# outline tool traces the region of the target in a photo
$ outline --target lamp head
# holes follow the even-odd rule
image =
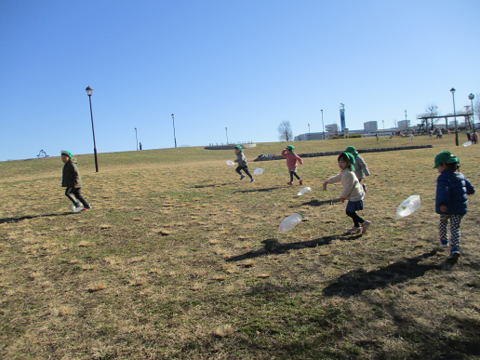
[[[92,95],[93,87],[92,89],[89,85],[85,90],[86,90],[87,95],[90,96]]]
[[[472,100],[475,98],[474,94],[472,93],[470,94],[469,95],[469,99]]]
[[[456,89],[452,87],[450,90],[452,93],[455,93]]]

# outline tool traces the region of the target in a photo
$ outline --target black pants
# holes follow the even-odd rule
[[[295,176],[299,181],[300,179],[300,178],[296,172],[297,171],[290,171],[290,182],[293,182],[293,176]]]
[[[356,227],[360,227],[360,223],[364,223],[366,221],[355,213],[357,212],[352,212],[346,211],[346,215],[352,218],[354,222],[354,226]]]
[[[241,175],[242,175],[241,170],[243,170],[247,176],[248,175],[252,180],[252,175],[250,173],[248,169],[248,166],[243,165],[239,165],[236,169],[236,172]]]
[[[86,201],[81,194],[81,188],[67,188],[65,192],[65,194],[72,202],[75,206],[77,205],[77,201],[80,201],[83,205],[83,206],[88,208],[90,206],[89,205]]]

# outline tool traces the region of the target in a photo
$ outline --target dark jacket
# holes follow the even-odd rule
[[[473,186],[467,178],[462,173],[445,170],[437,177],[436,204],[436,213],[450,215],[463,215],[467,213],[467,195],[474,194],[475,190]],[[447,206],[447,211],[443,213],[439,208],[443,205]]]
[[[79,171],[77,165],[78,164],[74,161],[70,160],[64,165],[63,170],[62,183],[62,187],[73,188],[78,188],[82,187],[82,182]]]

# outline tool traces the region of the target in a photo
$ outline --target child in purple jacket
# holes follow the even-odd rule
[[[451,249],[450,254],[447,260],[452,261],[454,264],[458,259],[460,255],[460,227],[463,216],[467,213],[467,195],[474,194],[475,190],[472,184],[462,173],[458,172],[460,166],[460,162],[457,156],[452,154],[448,151],[444,151],[435,157],[435,166],[440,174],[437,179],[436,202],[436,213],[440,215],[439,234],[440,232],[440,242],[442,247],[448,247],[449,244],[447,226],[450,219],[451,243]]]
[[[303,159],[295,153],[294,148],[292,145],[288,145],[282,152],[282,156],[286,158],[287,164],[288,169],[290,174],[290,182],[287,183],[287,185],[293,185],[293,179],[294,175],[299,181],[299,185],[303,185],[303,180],[298,176],[297,171],[297,162],[301,164],[303,164]]]

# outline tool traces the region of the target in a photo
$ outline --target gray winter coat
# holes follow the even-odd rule
[[[234,161],[238,163],[239,166],[248,166],[247,160],[243,152],[244,151],[240,151],[237,155],[237,159],[235,160]]]
[[[366,164],[363,159],[360,155],[357,155],[355,159],[355,165],[354,163],[356,177],[360,182],[366,176],[370,176],[370,173]]]

